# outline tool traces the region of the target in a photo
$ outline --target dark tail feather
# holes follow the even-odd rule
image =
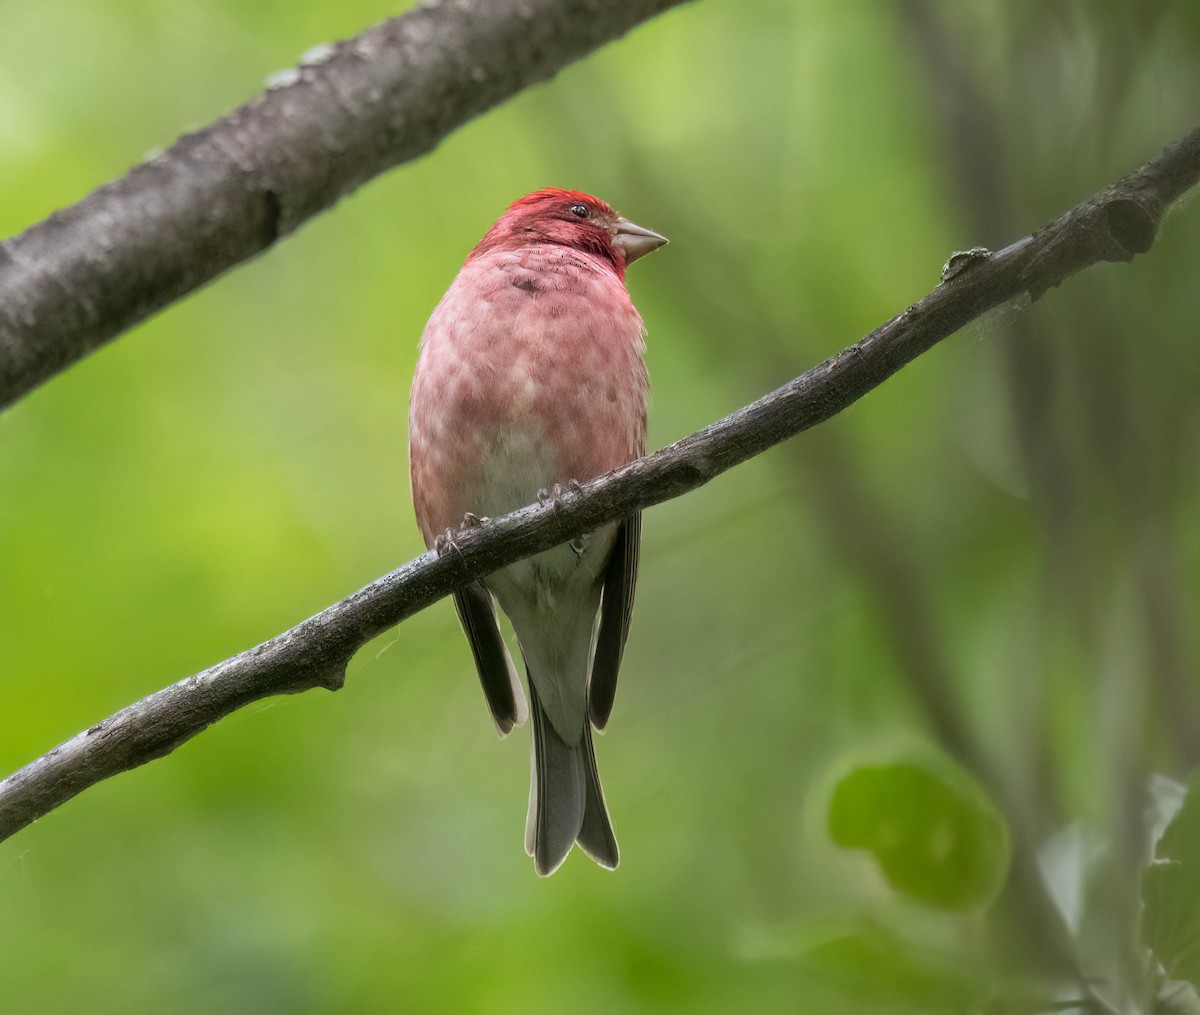
[[[525,722],[525,704],[519,680],[501,634],[492,597],[480,582],[475,582],[454,593],[454,602],[459,619],[472,650],[478,673],[493,720],[501,737],[506,736],[513,726]]]
[[[585,851],[604,867],[615,868],[618,858],[617,847],[605,808],[595,764],[590,731],[586,724],[581,742],[573,747],[562,740],[541,707],[536,690],[530,680],[530,711],[533,739],[530,809],[526,828],[526,851],[534,858],[536,872],[543,877],[551,874],[561,865],[577,840]]]
[[[578,844],[595,862],[608,869],[615,869],[619,863],[619,850],[607,811],[594,754],[592,732],[589,723],[585,722],[584,735],[581,745],[586,775],[585,813],[582,826],[577,837]]]

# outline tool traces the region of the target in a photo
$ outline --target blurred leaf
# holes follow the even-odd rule
[[[1072,934],[1077,936],[1083,924],[1088,898],[1088,887],[1096,875],[1106,851],[1104,843],[1099,835],[1076,822],[1058,831],[1043,843],[1037,854],[1038,867],[1049,896]]]
[[[1150,803],[1147,821],[1151,844],[1157,844],[1170,824],[1178,813],[1186,798],[1188,789],[1186,785],[1159,773],[1153,773],[1149,781]]]
[[[1200,984],[1200,790],[1200,774],[1193,774],[1182,805],[1156,845],[1153,858],[1143,878],[1143,939],[1171,979]]]
[[[829,810],[829,829],[834,842],[841,847],[870,850],[892,888],[923,903],[941,908],[960,910],[987,906],[999,891],[1008,868],[1010,845],[1006,822],[975,781],[948,763],[937,765],[926,761],[904,760],[886,764],[857,766],[835,786]]]

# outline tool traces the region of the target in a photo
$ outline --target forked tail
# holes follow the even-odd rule
[[[526,852],[534,858],[537,873],[542,876],[550,875],[560,866],[576,842],[591,858],[604,867],[614,870],[619,862],[619,851],[606,808],[596,766],[590,724],[585,717],[579,741],[573,745],[566,743],[554,728],[540,702],[532,680],[529,681],[530,711],[533,730],[530,802],[526,828]]]

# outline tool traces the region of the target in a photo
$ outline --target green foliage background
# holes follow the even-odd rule
[[[1136,995],[1138,871],[1149,845],[1140,824],[1152,770],[1181,778],[1200,758],[1196,618],[1200,613],[1200,253],[1194,207],[1170,215],[1152,253],[1128,266],[1100,266],[1030,307],[1000,311],[933,351],[835,421],[646,516],[639,603],[614,718],[597,750],[624,857],[615,875],[574,856],[552,880],[537,880],[521,847],[528,774],[525,730],[497,743],[449,603],[439,604],[365,648],[339,695],[314,692],[248,707],[163,760],[94,788],[0,847],[0,1009],[16,1012],[620,1011],[1015,1011],[1072,995],[1072,971]],[[667,15],[458,132],[430,155],[375,182],[264,256],[142,326],[0,415],[0,775],[133,700],[270,636],[420,552],[405,480],[406,395],[422,324],[471,246],[511,199],[545,184],[590,189],[673,243],[629,272],[630,289],[650,328],[651,446],[665,445],[846,346],[929,290],[952,250],[1009,243],[1146,159],[1198,122],[1200,10],[1193,2],[707,2]],[[308,48],[396,12],[380,0],[122,0],[43,3],[0,4],[0,236],[13,234],[247,98]],[[998,899],[947,912],[907,898],[868,854],[835,847],[825,823],[834,783],[849,770],[918,756],[943,773],[966,823],[1011,827],[1012,872]],[[1061,877],[1099,885],[1068,934],[1033,857],[1063,829],[1091,844]],[[937,74],[958,64],[979,94]],[[1006,854],[1001,827],[987,856]]]

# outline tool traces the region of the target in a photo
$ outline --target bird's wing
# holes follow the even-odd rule
[[[637,512],[620,523],[604,576],[600,624],[589,685],[588,704],[590,721],[601,732],[607,724],[614,702],[618,673],[627,636],[632,612],[639,560],[641,528],[641,513]]]
[[[503,737],[516,725],[523,723],[528,716],[526,701],[514,666],[500,631],[493,598],[479,581],[475,581],[453,595],[457,613],[472,650],[481,684],[498,733]]]

